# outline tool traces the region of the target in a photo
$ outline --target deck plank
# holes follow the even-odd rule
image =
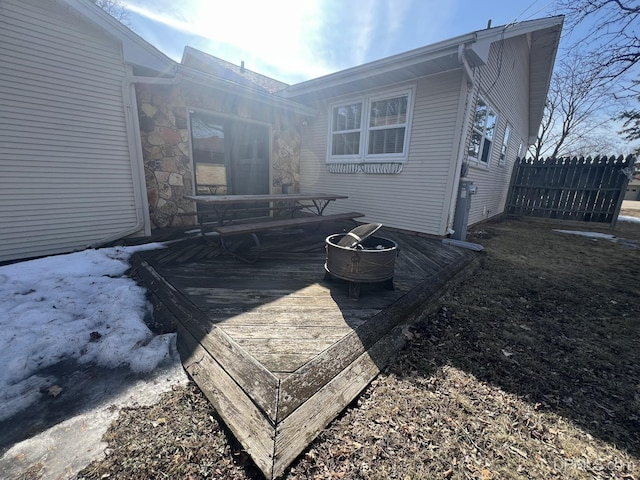
[[[210,355],[223,365],[228,372],[240,386],[251,392],[255,401],[272,419],[276,419],[279,381],[273,374],[244,350],[224,332],[211,323],[210,319],[196,308],[170,284],[165,281],[146,261],[131,258],[138,276],[145,282],[148,289],[161,299],[163,303],[175,317],[179,336],[188,334],[197,339]]]
[[[162,319],[173,315],[178,326],[179,344],[184,365],[268,479],[279,475],[306,446],[377,374],[404,342],[403,327],[437,306],[437,298],[454,280],[461,277],[470,263],[477,263],[478,254],[420,236],[391,231],[379,234],[399,244],[394,280],[395,290],[385,290],[381,283],[361,284],[360,299],[348,298],[348,282],[338,279],[325,280],[324,232],[277,232],[264,235],[261,261],[252,266],[220,254],[220,249],[191,239],[161,251],[138,252],[137,266]]]
[[[442,290],[452,278],[458,274],[467,264],[466,257],[461,256],[452,268],[438,272],[427,281],[420,283],[406,295],[383,310],[342,338],[330,349],[323,352],[281,382],[278,421],[281,421],[296,409],[312,395],[339,373],[344,366],[350,364],[384,335],[399,323],[411,321],[415,317],[424,314],[426,304]]]
[[[404,343],[404,338],[400,328],[382,337],[367,351],[362,353],[355,361],[351,362],[337,375],[329,381],[289,416],[278,424],[275,443],[275,451],[273,472],[276,477],[282,473],[286,468],[306,447],[309,442],[309,437],[313,438],[336,417],[336,415],[358,395],[380,371],[383,366],[387,363],[390,356],[399,351]]]
[[[237,384],[234,378],[191,336],[191,341],[184,340],[190,336],[183,334],[179,344],[180,351],[188,353],[183,362],[186,370],[198,385],[234,434],[237,439],[250,453],[256,465],[267,474],[273,470],[273,444],[275,437],[275,430],[273,424],[264,415],[256,405],[249,394]]]

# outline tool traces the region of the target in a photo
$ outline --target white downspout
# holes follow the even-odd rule
[[[465,149],[467,136],[466,134],[469,124],[472,105],[472,96],[474,84],[473,71],[467,63],[464,53],[464,45],[460,45],[458,49],[458,60],[461,66],[463,74],[463,80],[466,79],[466,104],[461,124],[461,132],[454,176],[453,187],[451,193],[450,209],[448,216],[446,233],[451,235],[454,231],[453,226],[458,193],[458,185],[460,180],[462,167],[466,153]]]
[[[93,243],[88,247],[94,248],[139,232],[144,229],[144,236],[150,236],[151,232],[148,200],[146,192],[146,186],[143,156],[136,97],[135,93],[134,84],[141,83],[160,85],[174,85],[182,81],[182,76],[179,74],[171,78],[140,77],[129,74],[123,78],[122,88],[125,114],[125,124],[128,138],[133,140],[128,142],[130,159],[132,164],[132,179],[134,188],[136,221],[135,225],[126,230],[102,239]]]

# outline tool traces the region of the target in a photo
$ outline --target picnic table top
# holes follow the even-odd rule
[[[280,201],[285,201],[324,200],[328,201],[349,198],[345,195],[319,193],[301,194],[269,194],[247,195],[192,195],[184,197],[201,204],[212,205],[237,204],[259,202]]]

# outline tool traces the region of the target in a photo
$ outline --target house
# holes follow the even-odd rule
[[[265,193],[298,182],[299,124],[315,113],[311,108],[272,94],[286,85],[246,70],[244,76],[220,60],[216,68],[201,61],[197,51],[186,50],[183,65],[174,62],[88,0],[0,0],[0,97],[3,101],[0,122],[0,262],[68,252],[102,244],[131,235],[149,235],[154,228],[194,224],[194,206],[182,197],[195,191],[211,192],[221,184],[218,193],[229,190],[238,193]]]
[[[503,212],[513,163],[535,139],[542,116],[564,17],[558,16],[481,30],[288,87],[280,93],[287,98],[314,107],[319,114],[303,129],[300,165],[300,190],[305,191],[330,191],[349,192],[348,208],[367,213],[365,220],[379,222],[387,226],[439,236],[451,235],[460,178],[472,182],[477,190],[470,203],[469,225]]]
[[[341,207],[366,213],[365,221],[376,221],[391,227],[443,237],[452,233],[460,178],[470,181],[477,187],[468,217],[471,224],[502,213],[513,162],[535,137],[542,113],[563,22],[560,16],[489,28],[291,86],[187,47],[180,64],[173,61],[86,0],[2,0],[0,39],[0,95],[5,100],[0,125],[0,183],[0,261],[66,252],[101,244],[130,235],[149,235],[153,229],[195,224],[195,206],[183,196],[195,193],[275,193],[286,191],[345,193],[351,197]]]
[[[188,168],[193,168],[193,191],[200,193],[280,193],[284,186],[293,191],[343,193],[350,197],[338,207],[366,213],[364,221],[379,222],[386,226],[442,237],[452,234],[460,179],[472,182],[478,189],[471,202],[469,225],[503,213],[513,163],[534,140],[541,120],[564,18],[552,17],[478,31],[429,46],[291,86],[283,84],[187,46],[179,70],[186,96],[175,91],[158,94],[156,85],[137,84],[152,221],[156,227],[184,224],[194,219],[183,215],[195,209],[181,198],[157,198],[152,182],[157,182],[157,190],[168,192],[171,163],[161,152],[172,151],[172,145],[158,145],[158,132],[172,129],[175,137],[191,138],[191,159],[188,144],[182,145],[185,184],[190,182]],[[154,140],[150,142],[144,131],[150,121],[146,111],[181,110],[182,120],[168,124],[163,120],[156,122]],[[249,142],[254,152],[263,151],[253,160],[246,158]],[[192,87],[199,77],[202,90],[198,96],[193,95]],[[216,100],[222,87],[235,94]],[[256,111],[256,101],[264,103]]]
[[[460,179],[470,182],[478,189],[471,202],[469,225],[503,213],[514,160],[534,141],[542,115],[564,17],[552,17],[483,30],[299,84],[288,86],[189,47],[185,50],[174,89],[163,91],[151,82],[137,84],[142,139],[153,227],[189,224],[194,206],[182,199],[183,189],[171,198],[174,145],[159,140],[162,135],[183,139],[179,145],[184,186],[192,181],[194,193],[278,193],[284,190],[349,194],[349,199],[333,207],[366,213],[364,221],[379,222],[386,226],[442,237],[452,234]],[[180,112],[174,121],[167,122],[174,112]],[[159,119],[150,118],[164,110]],[[221,97],[220,91],[234,93]],[[197,83],[199,94],[192,92]]]
[[[174,227],[194,224],[195,205],[183,196],[195,194],[258,194],[275,193],[299,183],[299,164],[302,124],[315,115],[315,109],[274,94],[286,85],[243,68],[235,67],[220,59],[187,47],[172,79],[140,78],[136,84],[143,162],[152,228]]]
[[[0,261],[67,252],[134,234],[150,234],[140,148],[138,120],[135,105],[134,77],[141,74],[159,77],[170,73],[174,66],[172,61],[89,2],[59,0],[43,2],[39,0],[1,0],[0,5],[0,92],[1,105],[0,128]]]
[[[626,189],[624,200],[631,201],[640,201],[640,173],[635,173],[629,182]]]

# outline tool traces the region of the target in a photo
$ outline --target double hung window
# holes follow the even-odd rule
[[[342,105],[334,106],[332,110],[332,135],[331,156],[350,157],[358,157],[360,153],[360,149],[362,112],[362,102]]]
[[[481,98],[479,98],[476,107],[475,115],[472,130],[472,136],[468,151],[468,154],[471,159],[475,160],[484,165],[488,165],[491,155],[495,132],[497,121],[497,115],[492,107]]]
[[[376,162],[392,161],[396,162],[405,160],[407,155],[407,148],[409,132],[409,122],[412,98],[411,91],[403,91],[387,95],[366,97],[355,101],[331,105],[329,161]]]
[[[401,96],[373,101],[370,103],[369,114],[368,143],[367,155],[403,154],[407,123],[408,94]]]

